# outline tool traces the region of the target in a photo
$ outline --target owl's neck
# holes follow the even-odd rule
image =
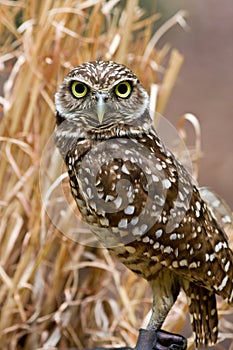
[[[72,147],[72,145],[80,141],[86,140],[90,140],[94,144],[106,140],[116,138],[136,138],[140,139],[149,134],[153,134],[153,137],[157,137],[156,133],[153,127],[152,120],[149,113],[145,113],[141,116],[129,122],[125,122],[125,120],[120,121],[104,126],[94,128],[85,126],[80,122],[76,120],[68,120],[63,117],[57,112],[57,124],[55,130],[55,140],[56,144],[60,151],[63,157],[65,158],[68,150]]]
[[[86,137],[95,140],[103,140],[110,139],[116,137],[134,137],[138,136],[139,137],[146,133],[146,134],[150,132],[153,127],[152,122],[150,115],[145,113],[145,115],[128,123],[124,120],[104,126],[97,128],[92,128],[86,131]]]
[[[151,127],[151,125],[149,129],[149,124],[145,125],[133,125],[121,123],[120,123],[113,125],[107,127],[109,128],[97,129],[99,128],[92,129],[87,132],[87,137],[93,140],[105,140],[110,139],[116,137],[131,137],[140,136],[148,132]]]

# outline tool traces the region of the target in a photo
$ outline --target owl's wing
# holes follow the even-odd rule
[[[168,152],[160,147],[156,150],[158,159],[163,159],[167,166],[164,170],[164,175],[171,184],[167,191],[166,201],[164,207],[167,222],[164,226],[164,233],[158,240],[162,254],[165,258],[165,264],[170,264],[176,273],[181,274],[194,282],[201,284],[202,286],[214,291],[230,302],[233,302],[233,254],[228,244],[228,240],[226,234],[222,228],[217,222],[212,210],[202,198],[197,188],[193,185],[191,177],[184,167]],[[172,177],[176,177],[176,181],[172,182]],[[173,215],[175,219],[171,219]],[[169,224],[173,221],[173,225]]]

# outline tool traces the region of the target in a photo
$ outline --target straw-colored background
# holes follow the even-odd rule
[[[78,244],[61,233],[42,209],[41,189],[39,185],[40,176],[55,178],[60,175],[61,167],[53,157],[46,168],[41,168],[41,160],[44,156],[45,146],[51,135],[54,127],[54,109],[53,96],[64,76],[73,66],[85,61],[97,59],[112,59],[130,66],[142,80],[145,87],[150,91],[152,84],[160,84],[160,92],[157,97],[156,110],[163,112],[184,58],[177,52],[166,45],[156,51],[156,44],[161,35],[179,22],[184,25],[184,12],[180,12],[154,34],[152,24],[159,18],[159,14],[145,16],[145,9],[139,7],[137,0],[123,1],[110,1],[90,0],[86,1],[58,0],[35,1],[24,0],[20,1],[0,1],[0,21],[1,53],[0,62],[2,90],[0,100],[2,106],[1,131],[0,203],[1,207],[0,242],[0,349],[59,349],[91,347],[98,345],[127,345],[134,346],[139,329],[151,306],[151,293],[146,284],[113,260],[107,251]],[[167,330],[180,332],[188,322],[186,318],[187,305],[183,293],[165,324]],[[226,339],[231,339],[232,327],[227,322],[229,311],[224,303],[220,302],[222,320],[220,327]],[[193,349],[193,341],[190,337],[189,349]],[[64,215],[63,225],[67,225],[67,219]],[[191,336],[186,326],[185,335]],[[58,208],[54,202],[54,214]]]

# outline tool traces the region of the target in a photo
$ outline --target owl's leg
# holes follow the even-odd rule
[[[138,341],[135,350],[142,350],[140,349],[149,350],[164,350],[168,349],[173,350],[183,350],[187,348],[187,340],[183,336],[163,331],[161,327],[167,315],[175,301],[180,291],[180,286],[179,281],[176,275],[169,270],[165,269],[161,269],[154,280],[150,281],[154,296],[153,301],[153,306],[152,315],[150,321],[146,330],[140,330]]]
[[[162,269],[156,274],[156,278],[150,282],[154,295],[152,315],[149,323],[147,329],[140,329],[138,338],[137,343],[135,348],[118,348],[118,350],[183,350],[187,349],[187,340],[183,336],[167,332],[160,329],[168,313],[175,301],[180,291],[180,286],[178,278],[174,273],[167,269]],[[107,350],[114,350],[112,349],[104,349]],[[102,348],[97,350],[103,350]]]

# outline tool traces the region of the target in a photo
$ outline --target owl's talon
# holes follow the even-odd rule
[[[159,330],[158,332],[158,336],[157,341],[158,345],[156,344],[157,348],[156,346],[154,349],[159,350],[160,350],[159,344],[160,345],[162,345],[164,347],[160,349],[179,350],[183,350],[187,349],[187,340],[181,335],[170,333],[163,330]]]
[[[137,344],[135,348],[135,350],[183,350],[187,349],[187,342],[185,338],[183,336],[166,332],[166,331],[161,330],[157,331],[151,330],[140,329]]]

